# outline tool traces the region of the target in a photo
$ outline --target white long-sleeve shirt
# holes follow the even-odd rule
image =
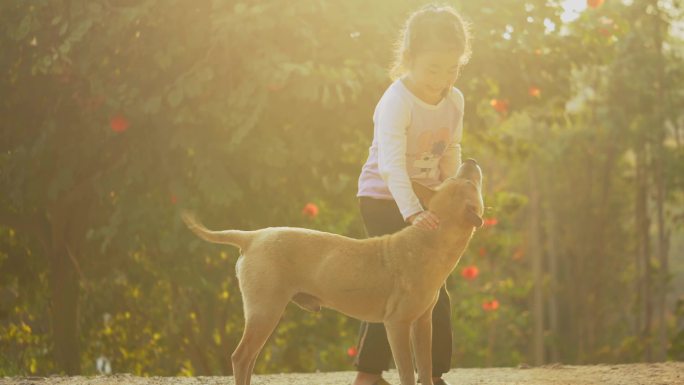
[[[369,156],[360,174],[357,197],[364,196],[379,199],[395,199],[404,219],[423,210],[410,182],[414,180],[431,187],[437,186],[445,179],[454,175],[461,163],[461,143],[463,126],[464,97],[457,88],[453,88],[438,104],[432,105],[423,101],[410,92],[400,79],[391,84],[380,99],[374,113],[374,137],[369,152]]]

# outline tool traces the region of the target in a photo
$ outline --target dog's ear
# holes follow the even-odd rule
[[[412,186],[414,191],[421,202],[424,208],[427,209],[431,200],[436,193],[436,190],[414,181],[412,181]]]
[[[466,217],[466,219],[469,223],[477,228],[482,227],[483,223],[483,220],[477,212],[477,207],[471,204],[467,204],[466,207],[465,213]]]

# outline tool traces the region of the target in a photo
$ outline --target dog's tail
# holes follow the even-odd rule
[[[253,236],[253,232],[236,230],[213,231],[208,229],[198,221],[192,213],[185,211],[183,211],[181,215],[188,228],[201,238],[212,243],[227,244],[236,246],[244,250],[248,247]]]

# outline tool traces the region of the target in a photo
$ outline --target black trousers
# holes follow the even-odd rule
[[[357,352],[354,364],[358,371],[375,374],[379,374],[388,369],[392,356],[384,325],[380,323],[361,322]],[[440,291],[438,300],[433,310],[432,321],[433,336],[432,340],[433,376],[438,377],[450,370],[452,350],[452,331],[450,297],[444,284]],[[360,197],[359,201],[361,214],[369,237],[393,233],[398,231],[407,225],[404,220],[394,200],[383,200],[364,197]]]

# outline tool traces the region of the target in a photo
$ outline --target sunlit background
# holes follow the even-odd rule
[[[178,216],[182,209],[193,210],[211,228],[255,229],[270,226],[304,226],[359,238],[365,236],[355,199],[357,179],[372,138],[372,112],[388,84],[393,43],[406,16],[426,1],[211,1],[151,0],[31,1],[7,0],[0,3],[1,84],[0,219],[0,375],[131,373],[139,375],[231,375],[229,356],[242,335],[242,304],[234,273],[237,250],[201,242],[186,229]],[[472,24],[473,56],[455,85],[466,95],[463,156],[477,158],[485,173],[485,222],[447,283],[452,299],[454,342],[453,368],[684,360],[684,18],[681,0],[473,0],[449,2]],[[256,373],[353,370],[359,322],[328,310],[312,315],[292,305],[257,361]]]

